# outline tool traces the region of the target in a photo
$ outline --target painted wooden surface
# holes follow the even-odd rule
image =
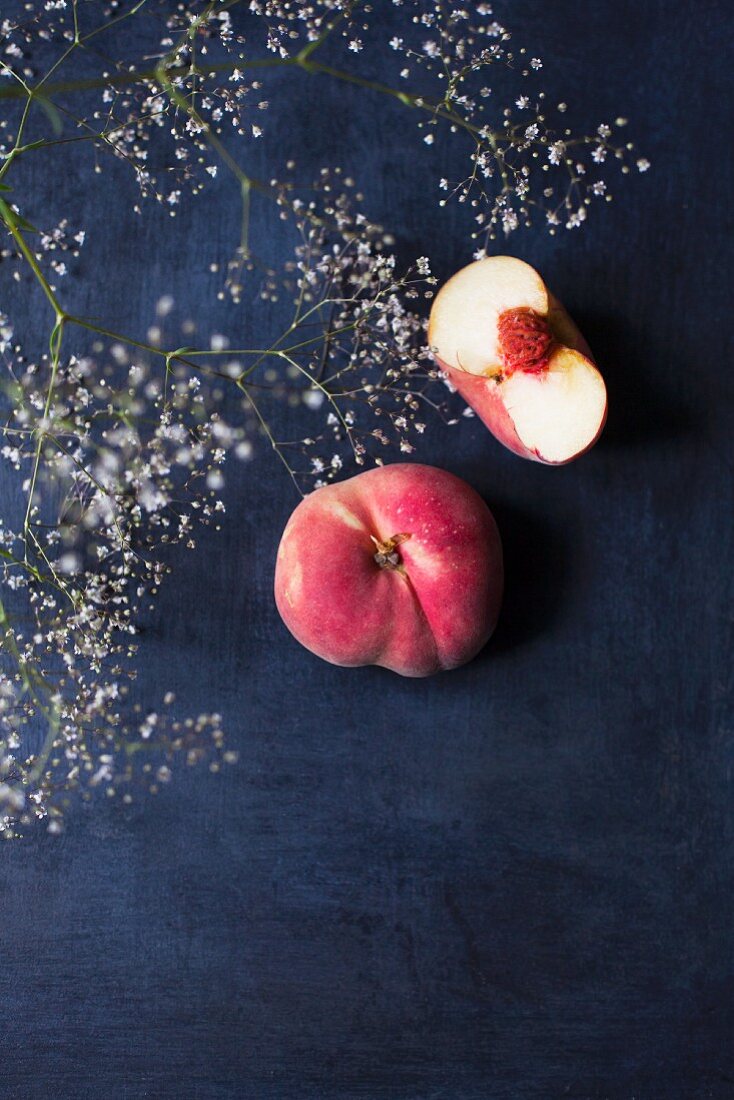
[[[184,775],[153,800],[77,811],[60,839],[40,833],[1,848],[0,1095],[10,1098],[176,1097],[318,1100],[694,1100],[734,1096],[734,985],[732,733],[732,193],[728,4],[599,0],[589,5],[525,0],[511,16],[518,36],[546,59],[546,87],[593,123],[624,114],[654,170],[615,187],[617,198],[579,233],[516,235],[512,250],[539,266],[585,332],[609,381],[610,417],[603,440],[588,457],[560,470],[525,464],[497,446],[474,419],[450,430],[435,424],[416,458],[445,465],[474,484],[494,509],[507,547],[508,591],[500,630],[484,654],[467,668],[426,682],[403,681],[385,671],[331,669],[300,649],[281,627],[270,595],[274,548],[295,500],[287,478],[265,450],[228,482],[225,528],[178,561],[145,637],[140,699],[152,702],[161,686],[175,688],[182,713],[220,709],[241,762],[223,776]],[[92,243],[76,306],[144,333],[159,293],[170,292],[207,328],[253,337],[260,317],[254,298],[237,311],[207,299],[209,261],[226,262],[237,227],[237,198],[223,178],[210,200],[171,220],[152,211],[131,235],[124,188],[71,169],[50,177],[37,164],[27,186],[60,215],[84,208]],[[466,210],[435,206],[432,179],[446,171],[448,155],[404,140],[404,109],[327,82],[272,79],[270,129],[298,133],[303,171],[338,161],[361,178],[372,214],[396,228],[404,254],[429,254],[442,277],[468,259]],[[258,169],[279,152],[273,140],[256,151]],[[12,508],[12,485],[3,474],[2,507]]]

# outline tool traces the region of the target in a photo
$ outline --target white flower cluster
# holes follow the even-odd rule
[[[482,244],[477,253],[482,256],[498,235],[508,235],[537,218],[552,235],[558,227],[575,228],[583,222],[595,198],[612,199],[607,185],[592,168],[612,158],[626,174],[629,170],[627,160],[633,149],[632,143],[613,143],[613,127],[602,123],[592,135],[578,135],[562,123],[567,104],[561,103],[552,111],[544,92],[536,87],[536,76],[543,66],[538,57],[527,58],[525,48],[513,49],[509,30],[491,17],[490,4],[462,8],[437,0],[413,20],[430,34],[418,43],[411,38],[393,38],[388,45],[404,57],[400,78],[407,82],[417,71],[423,76],[423,87],[431,77],[435,85],[434,95],[404,93],[405,99],[423,113],[419,124],[425,144],[433,145],[441,130],[463,135],[468,149],[469,172],[453,181],[442,177],[438,188],[473,208],[476,228],[473,237]],[[487,82],[494,70],[500,69],[506,85],[508,72],[528,89],[511,97],[512,106],[503,106]],[[643,173],[650,164],[643,158],[636,160],[637,169]],[[626,119],[616,120],[616,129],[624,127]]]
[[[218,526],[224,507],[209,481],[228,453],[244,442],[244,429],[230,427],[200,392],[199,379],[188,376],[182,364],[129,361],[124,345],[111,345],[109,361],[71,356],[53,364],[53,387],[49,383],[49,361],[27,362],[16,344],[6,354],[2,459],[20,474],[26,507],[13,530],[0,525],[2,672],[0,687],[0,830],[11,834],[32,819],[49,818],[58,829],[65,792],[102,787],[127,799],[136,774],[154,786],[157,771],[178,752],[190,763],[233,759],[225,747],[218,715],[202,715],[196,721],[156,720],[156,738],[150,739],[150,718],[138,724],[127,697],[134,676],[139,617],[167,573],[161,551],[173,542],[194,547],[197,527],[203,523]]]

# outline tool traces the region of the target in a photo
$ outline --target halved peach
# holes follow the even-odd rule
[[[451,382],[497,438],[515,454],[548,464],[564,464],[590,448],[601,433],[606,418],[607,398],[604,381],[581,334],[534,268],[515,257],[495,256],[479,260],[462,269],[441,288],[433,304],[428,331],[429,346]]]

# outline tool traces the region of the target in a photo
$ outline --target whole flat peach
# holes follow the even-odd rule
[[[277,557],[274,594],[280,614],[294,637],[317,656],[340,666],[381,665],[405,676],[421,677],[468,662],[487,642],[497,622],[503,587],[502,548],[495,521],[483,500],[466,482],[443,470],[419,464],[397,464],[369,470],[343,482],[320,488],[300,502],[284,530]]]

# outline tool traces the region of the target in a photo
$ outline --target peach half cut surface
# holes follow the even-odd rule
[[[518,455],[547,464],[565,464],[589,449],[598,438],[606,420],[607,398],[604,381],[579,330],[532,266],[512,256],[492,256],[477,261],[460,270],[439,291],[432,306],[428,334],[429,346],[448,379],[501,443]]]

